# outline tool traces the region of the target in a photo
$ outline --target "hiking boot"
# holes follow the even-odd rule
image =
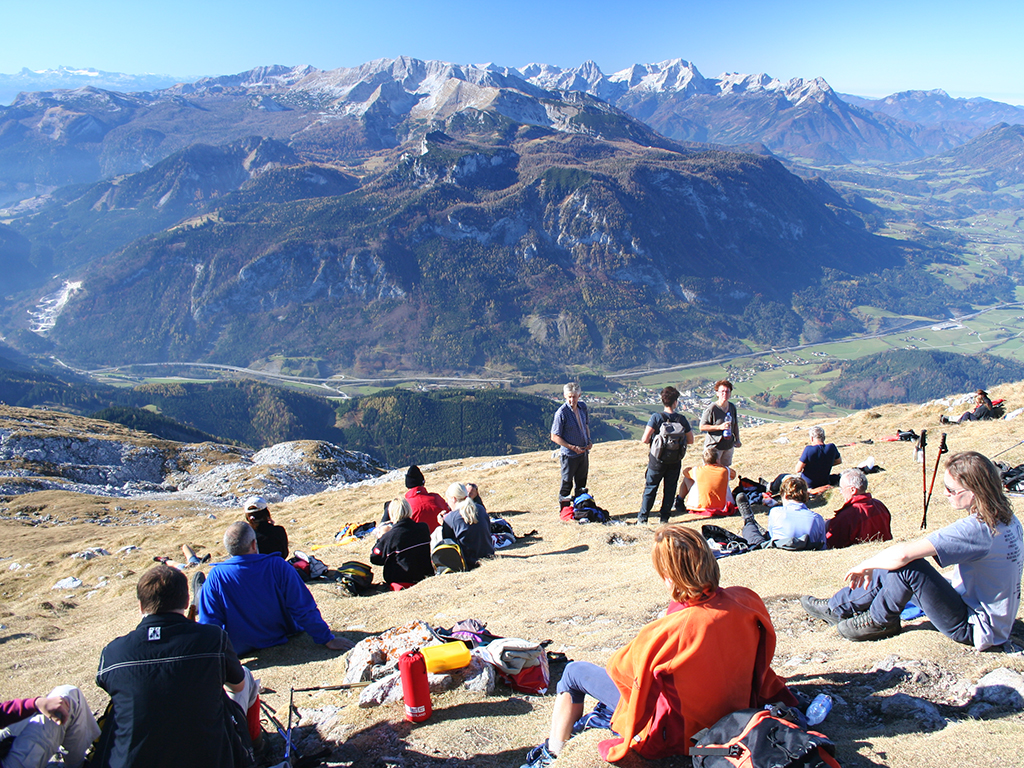
[[[191,598],[190,607],[198,607],[198,599],[199,593],[206,579],[205,573],[201,571],[197,570],[191,578],[190,583]]]
[[[531,749],[527,755],[526,762],[519,768],[546,768],[552,765],[556,759],[556,755],[552,754],[548,748],[548,742],[546,739],[545,742]]]
[[[684,499],[680,496],[676,496],[674,503],[673,511],[678,514],[683,515],[687,514],[687,510]]]
[[[878,624],[868,612],[864,612],[847,619],[840,621],[837,625],[838,632],[844,637],[852,641],[860,641],[881,639],[901,633],[901,623],[898,616],[887,624]]]
[[[831,610],[828,600],[809,596],[804,596],[800,598],[800,603],[807,614],[815,618],[821,619],[834,626],[838,624],[842,621],[841,617],[836,614]]]
[[[660,524],[665,525],[665,524],[669,524],[670,520],[670,515],[661,515],[660,518]]]
[[[741,492],[735,495],[735,502],[740,512],[740,514],[744,522],[754,519],[754,514],[745,493]]]
[[[648,523],[648,516],[642,512],[637,514],[636,523],[638,525],[644,525]]]

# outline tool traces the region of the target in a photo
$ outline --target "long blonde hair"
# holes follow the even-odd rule
[[[946,468],[950,475],[974,495],[973,511],[981,521],[994,530],[997,524],[1007,524],[1013,517],[1012,507],[1005,493],[999,471],[989,459],[980,453],[969,451],[954,454],[947,459]]]
[[[476,502],[468,496],[468,490],[464,484],[455,482],[448,487],[446,495],[450,499],[455,499],[454,511],[458,511],[464,522],[468,525],[474,525],[478,520],[478,512]]]

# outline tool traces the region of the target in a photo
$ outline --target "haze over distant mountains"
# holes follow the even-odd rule
[[[1005,108],[938,96],[895,98],[906,114],[921,102],[932,123],[916,123],[844,102],[823,80],[780,82],[763,75],[707,78],[680,59],[605,76],[592,62],[570,71],[537,64],[520,70],[401,58],[324,72],[310,67],[267,67],[148,92],[121,93],[92,87],[24,93],[0,113],[0,200],[7,224],[0,224],[0,265],[8,279],[0,323],[9,343],[24,351],[48,350],[84,364],[198,360],[246,365],[277,355],[308,359],[333,371],[496,369],[540,372],[572,362],[614,367],[695,359],[744,350],[743,338],[776,345],[838,336],[860,328],[857,306],[934,315],[1012,294],[1010,277],[953,292],[921,266],[951,253],[871,234],[863,220],[878,213],[854,194],[842,196],[820,179],[801,180],[770,155],[831,163],[918,160],[984,140],[987,149],[969,154],[1014,164],[1017,141]]]
[[[54,69],[38,70],[23,68],[18,72],[11,74],[0,73],[0,104],[9,104],[19,93],[24,92],[57,89],[70,89],[82,87],[92,87],[123,92],[149,91],[169,87],[188,78],[156,74],[130,74],[104,71],[91,68],[80,68],[60,66]]]

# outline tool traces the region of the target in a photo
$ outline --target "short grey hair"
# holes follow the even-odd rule
[[[842,472],[840,478],[840,486],[847,486],[861,492],[867,491],[868,481],[864,472],[858,468],[849,468]]]
[[[233,556],[243,555],[248,553],[251,546],[256,539],[256,535],[254,530],[247,522],[239,521],[229,525],[224,535],[223,543],[228,553]]]
[[[396,523],[401,520],[412,517],[412,511],[410,503],[407,498],[397,498],[388,503],[388,518],[392,523]]]
[[[819,426],[812,426],[808,431],[809,436],[812,442],[817,440],[823,442],[824,442],[825,438],[825,432],[823,428]]]
[[[577,394],[581,394],[581,389],[580,385],[576,382],[568,382],[563,387],[563,395],[567,396],[574,393]]]

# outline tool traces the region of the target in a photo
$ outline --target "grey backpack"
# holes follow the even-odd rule
[[[685,438],[686,430],[684,424],[673,420],[665,420],[651,441],[650,455],[661,461],[672,459],[674,464],[677,456],[680,461],[686,450],[686,443]]]

